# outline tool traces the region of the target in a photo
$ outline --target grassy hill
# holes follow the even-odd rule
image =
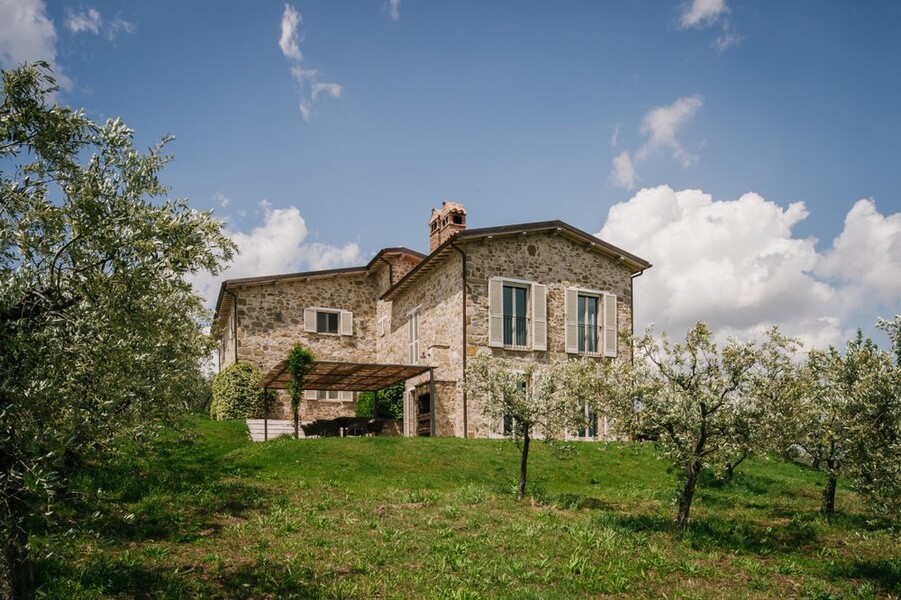
[[[742,466],[732,482],[703,479],[694,505],[690,530],[684,535],[673,532],[675,478],[647,445],[579,443],[563,458],[538,443],[530,461],[530,500],[515,501],[519,450],[510,442],[485,440],[373,438],[289,440],[250,444],[242,423],[192,419],[188,425],[192,440],[173,436],[153,452],[122,457],[113,468],[89,470],[73,485],[80,502],[59,514],[53,530],[35,540],[40,595],[59,598],[170,597],[288,598],[301,597],[575,598],[581,597],[756,598],[848,598],[901,597],[901,554],[897,524],[869,520],[856,494],[839,488],[838,515],[828,523],[817,514],[823,476],[802,466],[761,459]]]

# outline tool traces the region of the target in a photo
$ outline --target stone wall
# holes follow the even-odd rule
[[[412,286],[395,297],[393,301],[379,303],[379,318],[384,318],[384,333],[376,339],[380,362],[409,364],[409,313],[418,306],[419,314],[419,344],[420,356],[417,363],[435,367],[434,375],[437,391],[435,401],[437,435],[462,436],[462,397],[457,390],[457,383],[462,377],[462,266],[459,254],[451,253]],[[407,388],[428,383],[428,373],[407,382]]]
[[[577,242],[561,234],[536,233],[528,235],[505,236],[466,244],[467,324],[466,356],[474,356],[481,348],[488,348],[488,281],[492,276],[532,281],[547,285],[547,351],[517,350],[490,348],[491,352],[523,366],[536,363],[551,364],[579,356],[565,353],[565,288],[577,287],[617,294],[617,323],[620,331],[631,332],[631,272],[623,263],[602,254],[585,243]],[[468,398],[469,431],[480,438],[488,435],[494,427],[482,414],[482,404],[478,398]],[[620,340],[619,357],[628,357],[628,346]]]
[[[296,280],[280,280],[260,285],[239,286],[233,290],[237,297],[238,315],[239,360],[252,363],[266,372],[285,357],[295,343],[300,342],[313,353],[317,360],[342,360],[360,362],[370,362],[375,351],[374,337],[375,317],[375,285],[372,277],[362,270],[325,277],[308,277]],[[351,311],[353,315],[353,335],[348,336],[304,331],[304,309],[308,307],[330,308]]]
[[[375,350],[374,335],[375,328],[376,278],[361,270],[325,277],[307,277],[294,280],[278,280],[264,284],[240,286],[233,289],[237,298],[238,334],[238,361],[251,363],[267,373],[279,362],[285,359],[291,348],[299,342],[311,351],[318,360],[373,362]],[[304,331],[304,309],[308,307],[330,308],[351,311],[353,315],[353,335],[345,336]],[[301,419],[306,420],[354,415],[354,403],[348,402],[302,400],[301,405]],[[290,398],[282,392],[270,410],[271,418],[290,418]],[[223,357],[222,368],[234,362],[234,347],[225,342],[227,351]]]
[[[353,401],[321,400],[302,399],[298,409],[300,421],[307,422],[322,419],[331,419],[341,417],[355,416],[356,404],[356,394]],[[277,398],[270,406],[266,416],[272,419],[293,419],[290,396],[285,390],[277,390]]]
[[[239,360],[249,362],[268,372],[298,341],[311,350],[318,360],[409,364],[409,313],[418,306],[420,355],[415,362],[434,367],[436,435],[463,436],[463,380],[464,359],[488,347],[488,279],[495,276],[537,282],[547,286],[548,351],[490,349],[523,366],[536,363],[549,364],[578,357],[565,353],[565,289],[571,286],[617,294],[618,329],[631,333],[632,274],[626,264],[605,255],[586,242],[573,240],[564,233],[537,232],[526,235],[498,235],[491,238],[460,239],[465,254],[466,340],[463,344],[463,264],[461,255],[454,251],[438,258],[430,270],[420,273],[416,282],[387,302],[377,299],[419,263],[419,258],[407,255],[385,255],[392,268],[379,259],[371,269],[232,287],[237,297]],[[303,313],[306,307],[334,308],[353,312],[353,336],[304,332]],[[354,402],[303,401],[301,407],[303,420],[353,415]],[[468,433],[472,438],[489,436],[495,424],[485,424],[479,398],[468,398]],[[220,349],[221,367],[228,366],[235,359],[228,316]],[[270,417],[290,416],[290,404],[283,392]],[[407,382],[407,389],[427,390],[429,375],[425,374]],[[628,347],[621,340],[618,354],[628,360]]]

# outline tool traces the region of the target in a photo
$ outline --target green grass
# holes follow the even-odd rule
[[[793,464],[759,459],[743,467],[731,483],[703,478],[693,507],[690,531],[680,535],[672,530],[675,479],[647,445],[581,443],[570,458],[560,459],[546,446],[536,443],[529,466],[531,497],[522,503],[515,500],[519,450],[510,442],[484,440],[373,438],[298,440],[281,439],[262,444],[247,442],[242,423],[192,419],[193,441],[172,437],[151,454],[122,458],[115,466],[85,472],[74,484],[80,500],[61,513],[52,530],[34,540],[39,596],[54,598],[172,598],[195,597],[264,598],[314,597],[555,598],[639,597],[656,598],[856,598],[901,597],[901,557],[897,524],[869,520],[858,497],[846,489],[839,489],[836,518],[827,523],[817,514],[823,475]]]

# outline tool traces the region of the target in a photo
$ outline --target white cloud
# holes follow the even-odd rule
[[[674,157],[687,166],[696,160],[694,156],[686,152],[676,138],[676,134],[683,125],[692,119],[703,104],[703,98],[699,95],[678,98],[672,105],[655,108],[645,114],[639,131],[648,137],[646,142],[636,153],[637,160],[643,160],[658,150],[664,148],[669,148],[672,152]]]
[[[311,96],[313,100],[316,100],[319,94],[324,92],[329,96],[333,98],[340,98],[343,87],[340,84],[334,83],[321,82],[315,81],[311,87]]]
[[[95,8],[90,8],[81,12],[77,12],[67,8],[66,10],[67,16],[65,23],[67,28],[74,34],[85,33],[85,32],[97,35],[103,34],[107,39],[112,40],[120,32],[133,33],[135,28],[133,24],[120,18],[111,19],[105,19],[101,13]]]
[[[399,8],[400,0],[388,0],[385,5],[391,19],[395,21],[398,21],[400,17],[399,12]]]
[[[741,41],[743,37],[735,32],[729,9],[726,4],[726,0],[694,0],[684,6],[680,19],[680,29],[705,29],[716,25],[721,29],[721,33],[713,40],[712,45],[718,52],[722,52]]]
[[[682,28],[702,28],[714,24],[728,14],[729,10],[726,5],[725,0],[692,0],[692,2],[684,7],[680,20],[680,24]]]
[[[723,336],[753,337],[774,323],[815,347],[842,343],[859,326],[870,327],[879,315],[894,314],[901,306],[901,284],[897,275],[901,266],[901,212],[887,217],[880,215],[871,201],[860,201],[849,211],[844,230],[836,239],[832,249],[824,254],[817,253],[814,239],[796,238],[791,229],[809,215],[805,205],[799,202],[784,208],[751,192],[736,200],[720,201],[699,190],[674,191],[667,186],[641,190],[631,199],[613,206],[598,236],[652,262],[655,266],[635,281],[636,332],[653,322],[657,331],[666,331],[679,338],[694,321],[704,320]]]
[[[611,148],[615,148],[618,144],[619,140],[619,136],[621,124],[617,123],[614,127],[611,135],[610,144]]]
[[[194,289],[205,298],[208,307],[215,304],[221,282],[229,279],[361,265],[363,261],[358,245],[353,242],[338,246],[317,242],[307,243],[308,228],[299,210],[295,207],[273,209],[268,201],[260,201],[264,222],[248,232],[227,229],[226,234],[237,244],[240,252],[225,272],[215,277],[207,273],[199,274],[190,279]]]
[[[57,53],[56,47],[57,35],[53,22],[47,17],[45,3],[41,0],[0,0],[0,67],[13,68],[24,62],[43,60],[53,65],[55,78],[62,89],[69,89],[72,84],[59,65],[55,64]]]
[[[230,199],[224,194],[220,192],[218,192],[213,195],[213,201],[221,207],[226,207],[230,204]]]
[[[285,8],[282,18],[279,45],[284,56],[292,62],[290,70],[292,77],[297,84],[301,95],[299,106],[302,118],[307,122],[311,120],[314,106],[320,95],[324,93],[331,98],[339,98],[344,90],[339,83],[321,81],[319,71],[306,65],[298,43],[302,37],[297,28],[303,23],[301,14],[289,4],[285,4]]]
[[[731,47],[738,44],[743,38],[743,37],[734,32],[731,25],[727,23],[728,24],[724,24],[722,33],[713,41],[713,46],[718,52],[722,52]]]
[[[834,241],[831,249],[822,256],[816,271],[819,276],[834,278],[853,283],[860,302],[871,297],[888,307],[892,313],[901,312],[901,213],[885,216],[879,213],[873,200],[863,199],[855,204],[845,218],[843,231]]]
[[[629,189],[633,189],[638,179],[637,165],[661,150],[669,150],[673,158],[679,161],[685,168],[697,161],[697,156],[685,150],[677,138],[678,131],[691,120],[703,105],[703,97],[699,95],[678,98],[673,104],[654,108],[647,112],[643,117],[639,132],[646,137],[646,141],[633,155],[625,151],[616,156],[613,161],[613,169],[609,177],[611,183]]]
[[[614,158],[613,165],[613,170],[609,177],[610,181],[616,185],[629,189],[633,189],[637,181],[637,174],[631,157],[628,151],[624,151]]]
[[[297,29],[298,25],[302,23],[302,18],[298,11],[286,3],[281,22],[281,35],[279,41],[279,46],[283,54],[288,58],[297,61],[303,60],[302,54],[300,50]]]
[[[86,11],[81,13],[77,13],[69,9],[66,21],[67,28],[74,33],[79,33],[87,31],[96,35],[99,34],[102,18],[99,12],[95,8],[90,8]]]

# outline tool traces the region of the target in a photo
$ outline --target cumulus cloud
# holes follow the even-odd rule
[[[228,228],[226,232],[239,248],[239,253],[225,272],[215,277],[206,273],[197,275],[190,280],[194,289],[205,298],[208,307],[215,304],[221,282],[227,279],[326,269],[364,264],[358,245],[353,242],[338,246],[316,242],[307,242],[308,230],[306,223],[297,207],[281,208],[272,208],[268,202],[262,200],[260,204],[263,214],[263,223],[247,232]]]
[[[135,25],[121,18],[105,19],[97,9],[91,7],[80,12],[67,8],[66,11],[67,15],[65,23],[67,28],[73,33],[90,33],[94,35],[100,35],[101,33],[111,40],[120,32],[133,33]]]
[[[843,232],[834,240],[832,248],[821,257],[816,273],[824,277],[852,283],[860,303],[870,297],[890,308],[892,313],[901,312],[901,213],[884,216],[879,213],[873,200],[864,198],[855,204],[845,218]]]
[[[885,217],[877,212],[871,201],[860,201],[849,211],[844,230],[826,254],[817,253],[815,240],[795,237],[792,228],[808,216],[808,210],[800,201],[784,208],[751,192],[735,200],[716,200],[700,190],[674,191],[667,186],[640,190],[632,199],[612,206],[599,237],[651,261],[655,266],[636,280],[635,308],[637,332],[650,323],[678,338],[695,320],[704,320],[723,336],[753,337],[774,323],[813,346],[835,345],[848,338],[857,326],[870,326],[880,314],[893,314],[899,307],[901,287],[895,274],[901,265],[901,213]],[[869,240],[861,239],[868,228],[876,228]]]
[[[26,61],[32,62],[42,60],[54,65],[54,75],[61,87],[67,89],[71,87],[71,82],[64,74],[59,66],[55,64],[57,55],[57,34],[53,23],[47,16],[44,0],[0,0],[0,67],[13,68]]]
[[[672,157],[687,168],[697,160],[697,156],[685,150],[677,137],[678,131],[693,118],[703,105],[703,97],[699,95],[678,98],[673,104],[653,108],[644,115],[639,131],[647,140],[633,155],[626,150],[615,157],[609,181],[614,184],[627,189],[633,189],[638,181],[637,164],[646,160],[656,153],[668,150]]]
[[[399,8],[400,0],[389,0],[385,3],[385,7],[388,13],[392,20],[398,21],[400,17],[399,12]]]
[[[297,27],[303,23],[301,14],[289,4],[286,3],[281,22],[281,34],[279,40],[279,46],[284,56],[292,62],[290,73],[297,84],[301,95],[299,106],[302,118],[307,122],[311,120],[314,106],[320,95],[324,94],[332,98],[339,98],[344,90],[339,83],[322,81],[318,70],[307,66],[300,48],[301,35]]]
[[[680,18],[680,29],[704,29],[715,26],[720,29],[720,33],[714,40],[712,44],[717,51],[721,52],[741,41],[741,36],[734,31],[734,26],[725,0],[694,0],[684,6]]]

